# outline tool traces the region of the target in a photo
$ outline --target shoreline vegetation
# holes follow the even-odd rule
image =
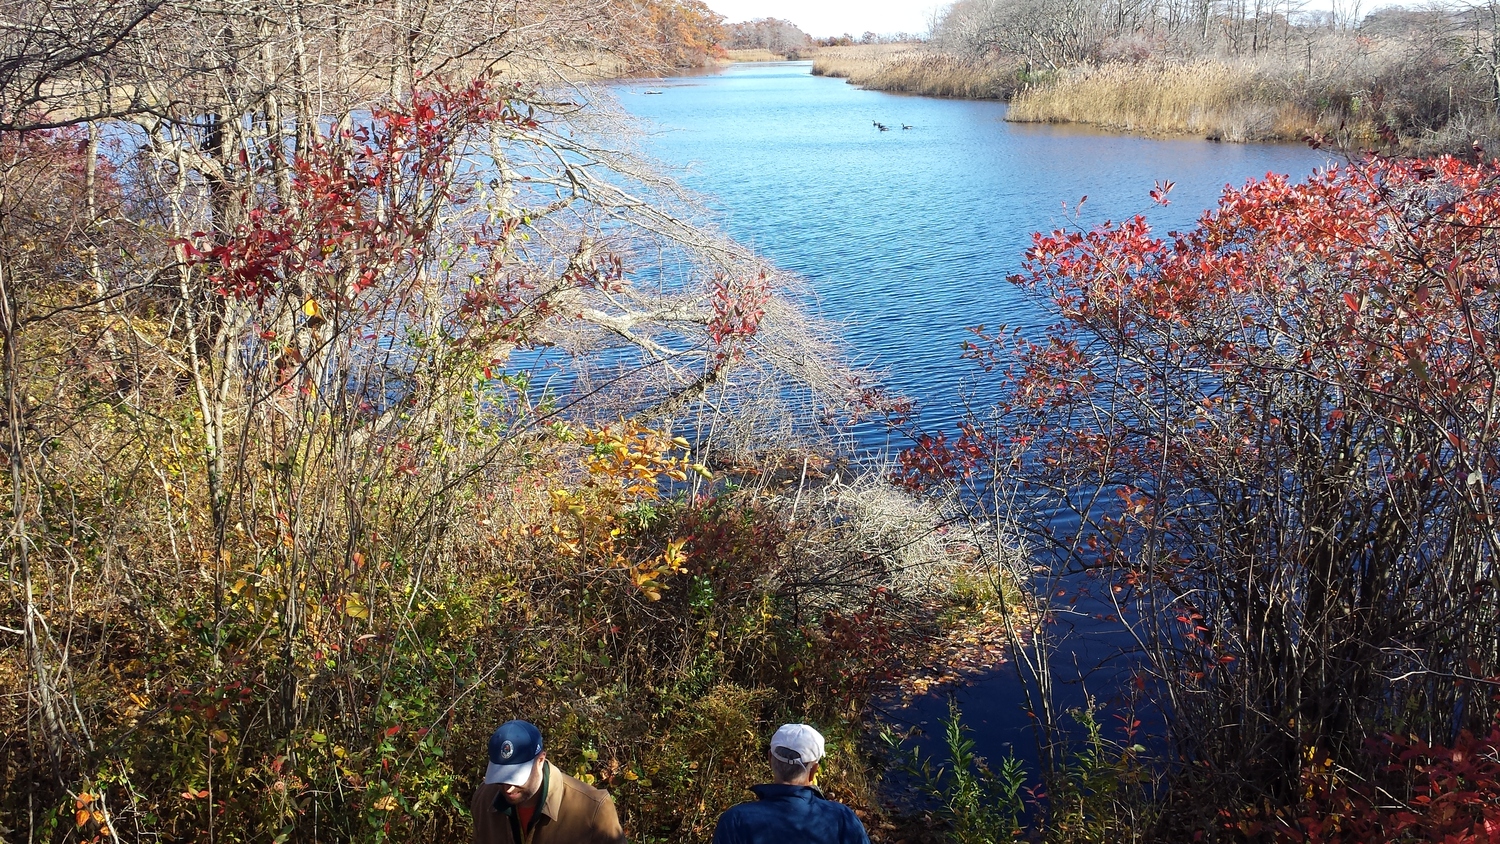
[[[766,776],[763,742],[779,722],[815,722],[829,738],[826,788],[858,809],[880,838],[885,816],[863,714],[891,677],[927,689],[992,658],[981,641],[952,641],[953,630],[993,621],[999,594],[1017,594],[999,547],[943,534],[943,502],[892,486],[877,468],[836,468],[844,422],[902,406],[846,363],[834,330],[795,306],[794,281],[696,221],[677,188],[615,145],[632,127],[590,102],[587,82],[608,74],[706,66],[722,53],[719,19],[697,0],[527,0],[517,28],[472,0],[446,0],[376,19],[354,2],[270,4],[252,21],[231,0],[125,0],[68,23],[48,4],[20,4],[0,40],[0,334],[8,520],[0,614],[0,841],[466,841],[469,799],[493,727],[518,716],[544,728],[552,762],[612,792],[633,841],[706,842],[718,816]],[[539,349],[561,357],[579,389],[539,389],[557,370],[529,368]]]
[[[1006,120],[1021,123],[1079,123],[1116,131],[1156,135],[1193,135],[1230,142],[1294,141],[1347,128],[1352,139],[1369,140],[1378,137],[1373,123],[1351,127],[1341,114],[1309,112],[1282,88],[1265,85],[1260,69],[1215,61],[1180,63],[1086,65],[1057,72],[1050,80],[1021,88],[1013,95]]]
[[[970,99],[1006,99],[1014,86],[1014,73],[1011,68],[997,64],[969,61],[917,44],[884,44],[823,48],[813,58],[812,74],[845,79],[851,84],[874,90],[928,96]]]
[[[755,63],[793,61],[804,60],[810,51],[802,51],[792,50],[784,52],[775,52],[762,48],[747,48],[743,49],[726,49],[725,56],[719,60],[723,63]]]
[[[854,466],[838,447],[859,420],[917,425],[914,405],[850,364],[833,328],[799,306],[798,282],[703,225],[680,189],[617,144],[634,128],[574,83],[604,67],[629,72],[705,66],[732,49],[860,55],[849,35],[818,44],[776,20],[728,27],[700,0],[520,0],[502,20],[481,0],[398,4],[378,16],[354,0],[178,0],[126,0],[100,5],[13,3],[0,42],[0,431],[8,506],[0,614],[0,842],[463,841],[487,735],[513,716],[542,726],[552,763],[612,792],[633,841],[705,843],[717,817],[766,775],[765,739],[779,722],[814,722],[829,738],[825,788],[857,809],[879,843],[1011,841],[1032,808],[1031,838],[1048,842],[1318,840],[1330,815],[1385,826],[1384,842],[1500,829],[1500,726],[1500,642],[1470,635],[1496,619],[1497,295],[1500,165],[1378,161],[1307,186],[1258,182],[1172,244],[1153,240],[1143,222],[1037,240],[1018,279],[1056,306],[1051,342],[1029,346],[978,332],[962,355],[996,377],[1013,401],[942,433],[914,429],[895,466]],[[948,12],[936,54],[875,44],[931,91],[1040,90],[1078,68],[1205,54],[1189,5],[1135,56],[1136,5],[1089,23],[1061,0],[1042,9],[966,0]],[[1170,771],[1144,764],[1130,719],[1104,733],[1094,709],[1053,712],[1047,627],[1072,607],[1064,571],[1088,571],[1149,628],[1153,676],[1173,691]],[[927,802],[906,816],[882,803],[879,780],[906,737],[872,749],[871,700],[950,685],[996,657],[998,642],[1029,683],[1040,769],[978,759],[954,711],[944,760],[908,758]],[[1335,113],[1452,131],[1492,120],[1473,63],[1451,62],[1451,40],[1433,39],[1428,64],[1397,48],[1338,75],[1310,48],[1311,79],[1390,78],[1377,97],[1327,82],[1308,120]],[[1306,30],[1239,13],[1217,46],[1294,47]],[[1141,86],[1135,76],[1081,75],[1068,85],[1097,99]],[[1107,488],[1106,502],[1058,537],[1054,520]],[[1163,91],[1132,107],[1199,119]],[[1386,728],[1388,757],[1424,767],[1408,771],[1362,750]],[[1085,28],[1026,33],[1061,9]],[[957,55],[999,62],[965,82]]]
[[[1212,17],[1198,22],[1111,18],[1107,9],[1080,10],[1065,2],[1057,8],[1018,0],[973,0],[950,7],[926,42],[823,47],[814,56],[813,74],[842,78],[869,89],[931,96],[1008,100],[1008,121],[1089,125],[1108,130],[1159,136],[1188,135],[1233,142],[1311,141],[1351,150],[1369,149],[1408,154],[1471,153],[1500,139],[1496,109],[1499,30],[1491,31],[1476,12],[1448,8],[1383,9],[1357,20],[1320,15],[1292,16],[1273,11],[1249,18]],[[1065,13],[1085,16],[1072,31],[1059,16]]]

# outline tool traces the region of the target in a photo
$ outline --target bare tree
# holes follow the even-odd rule
[[[944,18],[936,37],[939,43],[952,45],[974,57],[990,54],[1017,56],[1028,63],[1055,69],[1080,62],[1092,54],[1107,33],[1108,14],[1100,5],[1074,0],[973,0],[954,4]]]
[[[101,4],[63,0],[9,0],[0,7],[0,131],[64,126],[104,118],[141,107],[135,92],[114,83],[111,61],[118,48],[162,8],[165,0],[138,0],[134,2]]]
[[[303,659],[334,601],[352,621],[379,586],[359,560],[380,553],[411,567],[411,595],[459,554],[456,536],[477,496],[493,495],[559,426],[633,418],[692,432],[727,459],[792,446],[791,431],[858,396],[862,379],[839,362],[838,347],[783,294],[784,277],[696,220],[692,201],[627,148],[631,130],[587,79],[664,59],[660,10],[638,2],[208,0],[112,6],[16,3],[6,7],[0,83],[0,326],[10,500],[5,631],[23,645],[29,749],[48,758],[25,776],[56,799],[99,769],[128,782],[128,760],[98,755],[91,737],[126,730],[117,702],[80,681],[74,665],[100,666],[115,639],[87,619],[102,594],[130,595],[120,617],[140,642],[164,635],[171,612],[207,609],[196,640],[219,660],[252,642],[265,659],[271,702],[251,718],[278,737],[368,717],[347,697],[362,678],[319,675]],[[103,586],[82,596],[67,585],[85,569]],[[247,612],[263,632],[238,639]]]
[[[811,37],[790,21],[770,18],[762,19],[728,25],[727,29],[729,36],[728,46],[732,49],[764,49],[778,53],[784,53],[807,47],[811,44]]]

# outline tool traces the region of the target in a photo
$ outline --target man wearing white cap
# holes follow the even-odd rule
[[[483,782],[476,791],[470,808],[474,817],[474,844],[623,844],[625,837],[609,794],[570,777],[546,760],[541,733],[534,725],[524,721],[509,721],[497,728],[489,742],[489,761]]]
[[[845,805],[825,798],[815,783],[825,745],[823,735],[806,724],[788,724],[779,728],[772,737],[769,754],[773,783],[751,787],[758,800],[733,806],[720,817],[713,838],[714,844],[870,844],[865,829],[855,813]]]

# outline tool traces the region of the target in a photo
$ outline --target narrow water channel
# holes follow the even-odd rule
[[[1005,279],[1018,269],[1032,232],[1068,225],[1079,199],[1088,197],[1076,222],[1088,225],[1145,212],[1160,231],[1186,227],[1215,202],[1223,187],[1271,172],[1305,176],[1329,158],[1302,145],[1232,145],[1193,139],[1147,139],[1069,127],[1006,124],[1004,103],[926,98],[861,90],[838,79],[812,76],[809,62],[733,64],[721,72],[673,79],[631,80],[614,88],[621,105],[648,125],[647,149],[682,183],[705,196],[728,234],[809,281],[820,314],[844,325],[844,335],[860,364],[888,372],[887,385],[920,401],[926,425],[939,428],[957,417],[967,368],[958,349],[973,324],[1037,327],[1048,318]],[[862,447],[877,452],[888,445],[883,426],[873,424],[859,433]],[[1154,206],[1147,193],[1158,182],[1175,181],[1170,207]]]
[[[1050,321],[1045,311],[1005,280],[1016,271],[1033,232],[1147,214],[1158,232],[1187,227],[1216,201],[1223,188],[1272,172],[1300,178],[1331,162],[1325,154],[1297,145],[1228,145],[1196,139],[1147,139],[1067,127],[1006,124],[1004,104],[914,97],[861,90],[840,80],[812,76],[810,63],[737,64],[712,75],[623,82],[614,90],[623,107],[650,127],[647,148],[681,182],[704,195],[727,233],[808,280],[815,310],[842,326],[857,363],[886,372],[887,387],[918,400],[928,429],[947,428],[960,415],[970,372],[959,356],[967,326],[1004,324],[1033,331]],[[1067,631],[1053,660],[1060,710],[1083,705],[1086,695],[1109,702],[1129,675],[1128,642],[1117,624],[1101,619],[1111,608],[1087,597],[1056,623]],[[1003,666],[962,686],[955,692],[981,753],[995,759],[1010,751],[1034,761],[1035,749],[1016,672]],[[939,691],[894,714],[934,733],[947,710],[947,693]],[[868,457],[902,446],[877,423],[856,432]],[[1167,180],[1175,183],[1170,207],[1153,206],[1147,192]]]

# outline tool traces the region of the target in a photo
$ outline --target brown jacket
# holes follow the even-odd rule
[[[623,844],[626,840],[608,791],[595,788],[565,774],[550,762],[546,762],[546,792],[533,820],[532,829],[518,841],[515,832],[518,825],[500,793],[500,786],[482,784],[476,789],[471,806],[474,822],[474,844]]]

